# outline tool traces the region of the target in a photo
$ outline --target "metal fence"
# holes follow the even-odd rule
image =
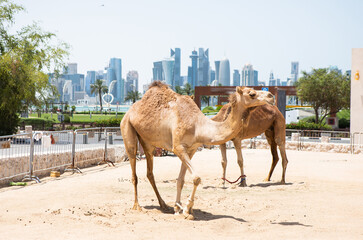
[[[106,128],[93,128],[73,130],[57,131],[35,131],[31,133],[18,134],[7,136],[0,136],[0,184],[12,180],[33,180],[40,183],[39,177],[48,175],[50,170],[54,169],[67,171],[80,172],[79,166],[89,166],[89,163],[93,161],[99,164],[106,163],[110,165],[115,165],[108,157],[108,153],[110,146],[123,144],[120,127],[108,127]],[[94,158],[82,158],[81,155],[89,151],[102,151],[103,157],[98,155]]]
[[[116,151],[115,147],[123,145],[123,141],[119,127],[109,127],[105,128],[92,128],[62,131],[50,131],[26,133],[7,136],[0,136],[0,185],[9,181],[22,180],[33,180],[40,183],[39,177],[49,175],[49,171],[53,169],[76,172],[81,172],[80,168],[94,164],[99,164],[106,163],[111,166],[115,164],[110,159],[109,155],[110,151]],[[296,130],[286,129],[286,143],[292,142],[296,145],[298,150],[303,150],[305,145],[313,143],[325,143],[342,144],[346,146],[350,146],[350,153],[354,154],[363,151],[363,133],[336,132],[332,131]],[[263,135],[250,139],[250,148],[256,148],[256,141],[264,139]],[[83,156],[87,153],[87,157]]]

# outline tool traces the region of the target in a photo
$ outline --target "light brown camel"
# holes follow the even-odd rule
[[[281,183],[285,183],[285,176],[287,164],[288,162],[285,149],[285,120],[283,116],[276,106],[268,105],[264,105],[253,108],[249,108],[243,116],[244,120],[243,128],[233,140],[241,173],[241,180],[239,186],[247,187],[246,178],[244,173],[243,160],[241,146],[241,140],[256,137],[264,132],[268,142],[269,143],[272,156],[272,164],[268,175],[265,181],[269,181],[276,165],[279,160],[277,150],[277,146],[279,146],[283,169],[282,174]],[[221,155],[222,153],[223,181],[223,187],[225,182],[227,162],[226,149],[226,143],[220,145]],[[216,116],[211,119],[220,122],[227,118],[230,106],[229,102],[228,104],[224,105]]]
[[[174,210],[177,215],[182,208],[180,200],[182,190],[184,183],[184,178],[187,170],[192,174],[194,187],[187,204],[183,209],[183,215],[189,219],[193,219],[192,210],[196,190],[201,180],[193,166],[191,160],[198,147],[203,144],[218,145],[223,143],[235,137],[242,127],[242,114],[247,108],[264,104],[273,101],[273,97],[271,93],[265,93],[248,88],[237,87],[235,92],[230,97],[230,113],[224,121],[220,122],[212,121],[204,115],[190,97],[180,95],[171,90],[168,86],[158,81],[152,83],[148,90],[144,95],[141,100],[135,103],[125,115],[121,123],[121,129],[126,151],[130,160],[135,197],[133,209],[141,209],[138,202],[137,191],[136,159],[137,145],[137,139],[139,140],[145,152],[147,163],[147,176],[154,190],[160,206],[162,210],[166,210],[168,207],[162,199],[157,189],[154,178],[153,171],[153,149],[157,147],[172,151],[179,157],[182,163],[177,183],[177,194]]]

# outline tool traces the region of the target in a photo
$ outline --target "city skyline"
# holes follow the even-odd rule
[[[272,69],[276,78],[283,80],[291,76],[291,62],[300,62],[299,70],[309,71],[314,68],[337,66],[344,71],[351,69],[351,48],[360,47],[363,34],[359,29],[363,18],[359,11],[363,6],[363,1],[233,1],[195,1],[171,2],[158,0],[152,1],[119,1],[103,0],[50,2],[43,0],[30,1],[20,0],[16,2],[24,5],[28,12],[16,16],[14,30],[38,20],[43,30],[54,32],[59,38],[72,46],[69,62],[78,62],[78,72],[86,75],[87,71],[103,69],[108,65],[108,60],[115,57],[122,59],[123,79],[128,71],[136,69],[139,73],[139,87],[151,81],[153,74],[152,69],[154,60],[166,58],[170,49],[181,48],[181,75],[186,77],[190,63],[190,52],[199,48],[211,49],[208,59],[213,70],[214,61],[227,57],[230,62],[230,69],[237,69],[241,71],[244,65],[249,62],[259,71],[259,80],[267,83]],[[138,11],[128,11],[124,9],[135,9]],[[167,11],[174,8],[178,11]]]

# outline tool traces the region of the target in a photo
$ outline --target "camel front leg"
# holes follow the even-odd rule
[[[177,216],[182,209],[182,205],[180,200],[181,198],[181,192],[183,188],[184,184],[185,181],[184,181],[187,168],[186,167],[182,162],[179,175],[177,181],[177,193],[176,200],[174,208],[174,212]]]
[[[247,187],[246,178],[244,172],[243,156],[242,155],[241,139],[237,138],[236,137],[233,141],[237,155],[237,159],[239,167],[240,167],[241,179],[240,184],[239,182],[239,187]]]
[[[143,147],[146,158],[147,164],[147,177],[149,180],[150,184],[151,184],[156,195],[160,206],[161,210],[164,211],[168,210],[168,207],[163,200],[160,195],[157,188],[154,177],[153,170],[153,154],[154,148],[152,145],[145,143],[141,138],[139,139],[142,146]]]
[[[130,165],[132,170],[132,181],[134,188],[134,204],[132,209],[135,210],[141,210],[141,208],[138,202],[138,196],[137,187],[138,181],[136,171],[136,163],[137,143],[137,139],[136,132],[129,122],[127,116],[124,120],[121,125],[121,131],[123,139],[124,139],[125,149],[130,161]]]
[[[222,173],[222,179],[223,189],[225,186],[226,172],[227,162],[226,149],[226,145],[225,143],[220,145],[220,149],[222,157],[221,163],[223,172]]]
[[[196,190],[201,181],[201,179],[197,174],[193,166],[192,166],[190,158],[188,154],[188,150],[183,146],[179,145],[173,149],[174,153],[178,156],[187,170],[192,174],[194,187],[192,193],[188,199],[188,203],[187,204],[184,208],[183,210],[183,214],[186,218],[190,220],[194,219],[192,208],[194,204],[194,201]],[[181,188],[180,190],[180,195],[181,193]],[[182,168],[181,171],[182,173]]]

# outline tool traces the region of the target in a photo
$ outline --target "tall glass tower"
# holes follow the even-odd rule
[[[174,88],[175,86],[173,81],[174,77],[174,66],[175,62],[173,58],[167,58],[162,61],[162,65],[165,78],[165,82],[171,87]]]
[[[215,60],[215,65],[216,79],[218,82],[219,84],[219,74],[220,66],[220,62],[218,59],[216,62]]]
[[[174,87],[176,86],[180,86],[182,85],[181,74],[181,52],[180,48],[175,48],[175,50],[171,49],[170,54],[172,58],[174,58],[175,63],[174,66]]]
[[[107,67],[107,71],[106,80],[107,86],[109,86],[111,82],[115,80],[116,82],[116,87],[114,88],[114,92],[112,93],[114,96],[114,100],[113,104],[118,103],[116,102],[120,103],[124,102],[125,94],[124,81],[122,78],[122,66],[121,59],[119,58],[111,58],[110,61],[108,69]]]
[[[299,62],[291,62],[291,73],[292,77],[294,80],[295,83],[298,79],[299,71]]]
[[[198,74],[197,85],[195,86],[205,86],[209,84],[209,69],[210,65],[209,64],[209,49],[204,50],[203,48],[199,48],[198,65]]]
[[[223,84],[221,85],[224,86],[230,86],[230,64],[228,59],[226,58],[220,62],[219,77],[219,83]]]
[[[248,63],[246,64],[245,64],[242,70],[242,86],[258,86],[258,72],[252,68],[254,67],[249,63]]]
[[[193,89],[197,86],[198,78],[198,55],[197,51],[194,50],[190,56],[192,62],[191,71],[190,70],[191,76],[190,75],[191,80],[191,85]]]
[[[234,70],[233,77],[233,86],[240,86],[240,74],[238,70]]]
[[[153,63],[154,66],[152,70],[153,70],[153,79],[154,81],[159,80],[164,80],[163,70],[162,65],[162,61],[158,61]]]
[[[94,96],[94,94],[91,94],[91,84],[94,84],[96,79],[96,71],[87,71],[87,73],[85,81],[85,92],[90,96]]]

